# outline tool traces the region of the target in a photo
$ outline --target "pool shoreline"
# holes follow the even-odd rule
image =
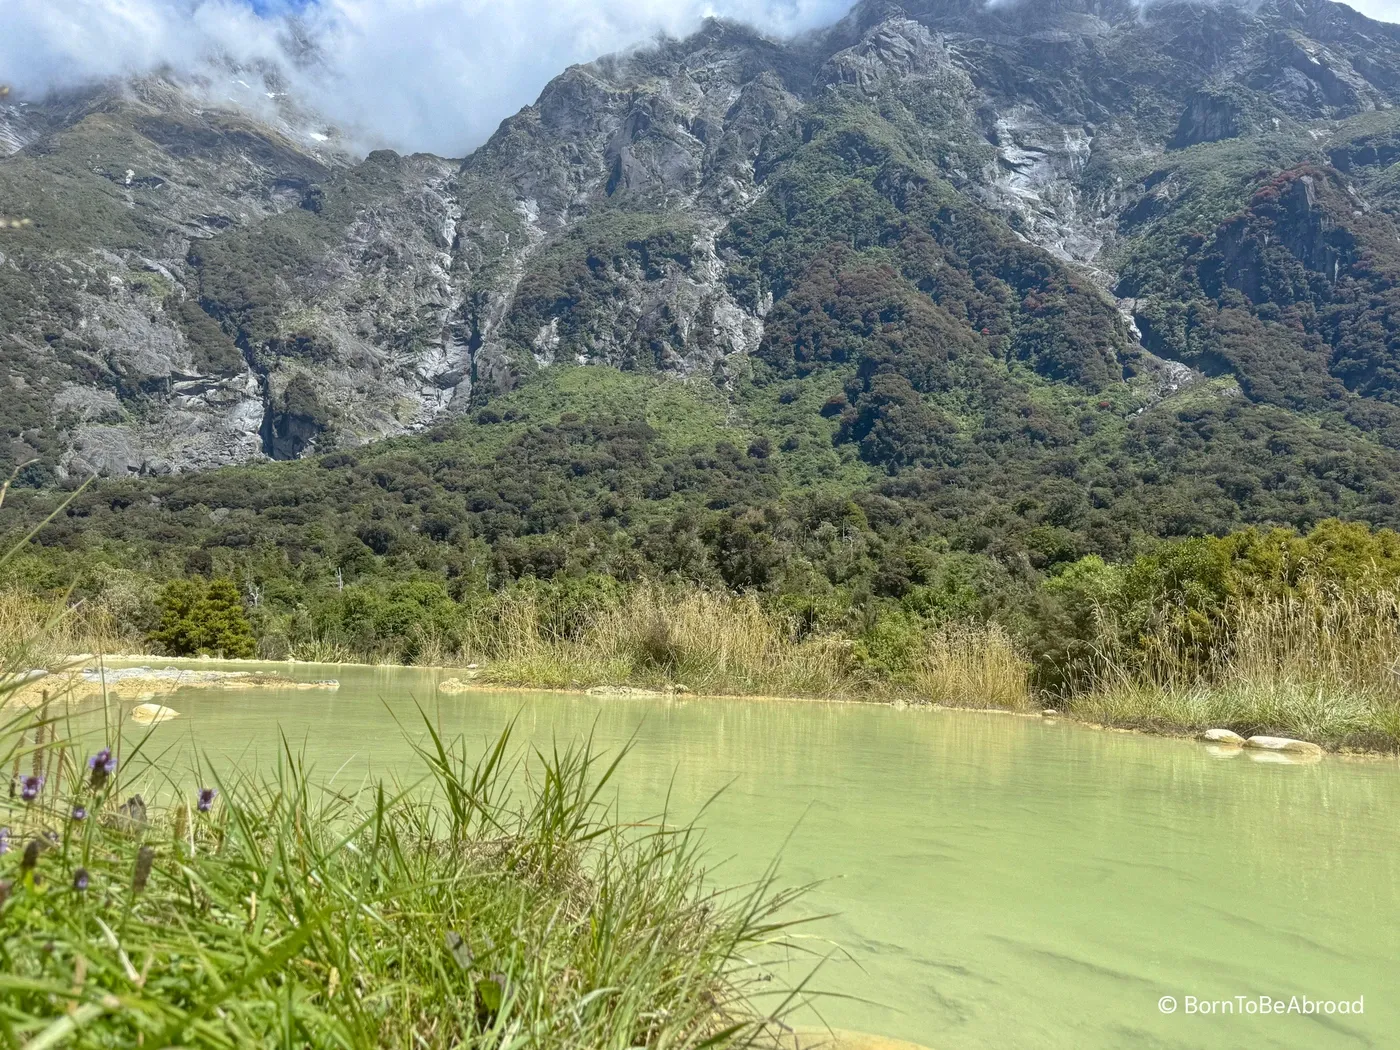
[[[851,696],[810,696],[751,693],[673,692],[636,686],[641,691],[633,695],[619,694],[613,699],[666,699],[670,700],[709,699],[729,699],[750,702],[810,703],[978,712],[1034,719],[1058,720],[1101,731],[1198,741],[1203,730],[1193,728],[1100,722],[1057,709],[1018,710],[1006,708],[935,703],[901,697],[860,698]],[[507,684],[480,681],[475,677],[479,669],[460,665],[334,662],[245,658],[177,657],[137,653],[129,654],[73,654],[56,674],[79,669],[84,664],[104,662],[201,666],[228,665],[269,668],[320,667],[371,670],[467,673],[454,692],[461,694],[480,692],[505,692],[586,695],[590,689],[627,688],[603,682],[566,688],[515,683]],[[1400,761],[1400,752],[1371,748],[1335,747],[1319,744],[1327,755],[1352,759]]]

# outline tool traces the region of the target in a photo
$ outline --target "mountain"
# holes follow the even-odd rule
[[[231,71],[230,85],[151,78],[61,98],[10,102],[0,118],[0,202],[32,225],[0,233],[0,374],[8,381],[4,455],[34,484],[84,475],[178,474],[233,463],[345,453],[379,437],[445,431],[479,459],[500,452],[500,423],[529,423],[523,404],[569,414],[563,391],[602,390],[589,409],[610,421],[647,415],[628,401],[660,376],[707,430],[690,445],[740,448],[738,473],[769,479],[737,501],[708,494],[700,504],[721,510],[824,484],[872,494],[981,550],[1013,520],[1037,563],[1123,547],[1131,533],[1175,534],[1263,520],[1305,524],[1333,513],[1394,522],[1400,491],[1400,31],[1327,0],[1270,0],[1257,6],[1173,2],[866,2],[833,27],[785,42],[715,20],[695,34],[568,69],[466,160],[376,152],[356,161],[265,72]],[[620,487],[665,495],[686,483],[638,474]],[[573,377],[580,364],[637,374],[637,383]]]

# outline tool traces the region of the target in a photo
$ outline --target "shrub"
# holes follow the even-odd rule
[[[149,639],[173,656],[211,655],[226,658],[250,658],[256,653],[256,642],[236,585],[225,577],[206,582],[198,576],[171,581],[163,590],[159,598],[160,624]]]

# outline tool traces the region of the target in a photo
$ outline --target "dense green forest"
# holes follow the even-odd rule
[[[470,622],[497,609],[502,596],[529,592],[549,607],[547,629],[564,637],[585,630],[590,616],[642,583],[755,593],[771,611],[790,618],[799,637],[836,633],[860,641],[858,656],[872,676],[897,676],[909,667],[921,632],[952,621],[1001,622],[1038,661],[1043,685],[1067,688],[1110,606],[1131,644],[1162,609],[1219,619],[1230,599],[1315,583],[1392,582],[1400,572],[1400,537],[1324,519],[1337,509],[1320,483],[1286,515],[1268,476],[1255,476],[1257,497],[1229,499],[1208,472],[1212,457],[1183,441],[1179,454],[1196,468],[1164,470],[1153,454],[1125,455],[1120,437],[1139,428],[1186,429],[1181,413],[1145,413],[1127,422],[1103,410],[1120,439],[1109,443],[1099,430],[1047,449],[1017,431],[1002,444],[984,443],[982,472],[912,465],[893,473],[864,459],[860,443],[844,439],[848,413],[822,413],[824,388],[802,389],[777,376],[752,381],[750,417],[739,420],[711,386],[582,367],[556,370],[477,414],[429,435],[300,462],[228,469],[197,476],[97,482],[71,495],[19,488],[4,505],[10,534],[40,524],[25,552],[5,567],[10,583],[108,608],[131,637],[169,651],[308,656],[329,642],[362,657],[410,661],[469,653]],[[233,580],[257,638],[204,644],[171,625],[205,594],[186,580]],[[1241,446],[1218,467],[1236,477],[1249,468],[1249,446]],[[1240,528],[1270,518],[1293,521],[1312,534]],[[1223,541],[1171,538],[1201,532],[1228,535]],[[1301,496],[1290,477],[1283,498]]]

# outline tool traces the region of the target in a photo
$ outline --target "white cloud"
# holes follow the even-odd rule
[[[298,93],[365,144],[459,156],[485,139],[505,116],[533,100],[546,82],[568,65],[626,47],[660,32],[683,35],[710,14],[741,19],[778,35],[833,22],[854,0],[312,0],[299,15],[299,35],[312,44],[319,59],[295,77]],[[223,53],[243,63],[264,60],[285,67],[294,32],[285,17],[259,17],[245,0],[0,0],[0,77],[31,95],[108,76],[142,73],[165,65],[184,73],[198,72],[210,53]],[[1400,0],[1355,0],[1354,7],[1373,17],[1400,22]],[[305,4],[305,0],[262,0],[263,8]]]
[[[321,0],[302,9],[299,25],[320,56],[316,67],[296,77],[298,88],[318,110],[373,144],[459,156],[488,137],[502,118],[533,100],[547,81],[571,63],[586,61],[665,32],[677,35],[693,30],[707,14],[738,18],[780,35],[835,21],[852,0]],[[0,0],[0,74],[22,92],[34,94],[108,76],[141,73],[165,65],[184,73],[198,72],[209,53],[221,52],[244,63],[263,59],[284,66],[293,35],[283,18],[261,17],[241,0]]]

